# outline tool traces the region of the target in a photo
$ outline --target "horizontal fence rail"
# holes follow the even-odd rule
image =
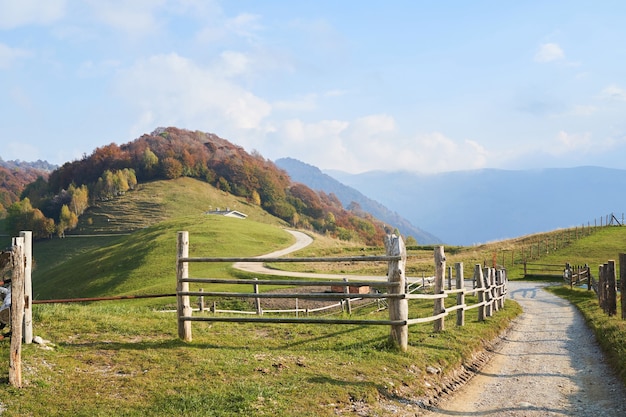
[[[189,257],[189,232],[179,232],[177,240],[177,310],[179,338],[188,341],[192,341],[191,322],[210,322],[250,323],[382,325],[391,327],[390,338],[402,351],[408,348],[408,326],[413,324],[434,322],[436,331],[442,330],[445,317],[456,311],[458,325],[464,325],[465,311],[478,308],[478,320],[483,320],[504,306],[504,301],[507,291],[506,271],[475,266],[473,281],[477,287],[470,289],[464,288],[463,264],[456,264],[456,288],[444,290],[445,260],[442,246],[435,249],[436,276],[428,279],[422,277],[422,285],[408,284],[405,274],[406,250],[401,237],[389,234],[385,239],[386,255],[375,256],[325,257],[320,258],[306,257],[287,258],[267,257]],[[243,263],[260,263],[271,262],[275,263],[362,262],[388,262],[388,274],[377,280],[353,278],[356,280],[307,280],[193,278],[189,277],[189,264],[202,262]],[[322,311],[328,308],[305,309],[297,308],[300,299],[309,300],[339,301],[332,306],[346,307],[351,315],[352,303],[358,300],[364,302],[371,301],[385,306],[389,312],[389,320],[313,317],[308,316],[312,311]],[[213,314],[194,316],[189,297],[199,297],[200,311],[204,311],[204,297],[231,299],[255,300],[255,311],[228,311],[236,317],[216,314],[227,310],[218,310],[215,303],[210,310]],[[432,317],[409,318],[408,302],[415,300],[433,300],[434,305]],[[220,284],[253,286],[253,292],[189,290],[189,284]],[[296,299],[296,310],[262,310],[260,301],[269,299]],[[336,287],[332,292],[305,292],[296,288],[321,286]],[[285,292],[260,292],[262,286],[296,287]],[[262,315],[271,311],[296,313],[296,317],[267,317]],[[427,281],[433,284],[435,294],[415,293],[416,288],[426,288]],[[465,295],[478,296],[478,302],[469,306],[465,303]],[[445,307],[445,299],[456,296],[456,306]],[[298,317],[298,312],[305,312],[307,317]],[[357,289],[367,287],[369,292],[365,293]]]

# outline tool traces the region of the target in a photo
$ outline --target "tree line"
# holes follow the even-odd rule
[[[334,194],[314,191],[305,185],[292,182],[288,174],[255,151],[251,153],[213,134],[174,128],[160,128],[121,146],[114,143],[95,149],[91,155],[84,155],[81,159],[66,163],[51,173],[47,179],[40,177],[25,188],[19,201],[10,206],[6,213],[10,231],[33,230],[35,238],[48,237],[55,233],[60,236],[76,226],[78,217],[90,206],[100,201],[115,198],[132,189],[141,182],[163,179],[174,179],[184,176],[203,180],[222,190],[244,198],[294,226],[315,231],[346,240],[359,240],[366,244],[380,244],[385,233],[382,223],[355,205],[346,210]]]

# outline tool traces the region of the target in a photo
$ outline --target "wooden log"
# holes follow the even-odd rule
[[[607,264],[606,275],[606,279],[607,291],[606,295],[607,299],[607,313],[610,317],[617,314],[617,294],[616,277],[615,260],[609,260]]]
[[[620,275],[620,287],[621,309],[621,319],[626,320],[626,253],[619,253]]]
[[[23,340],[25,344],[31,344],[33,339],[32,303],[32,277],[31,279],[32,271],[32,231],[21,231],[20,235],[24,240],[24,255],[25,259],[24,274],[24,311],[23,334]]]
[[[388,264],[388,281],[391,283],[397,283],[398,285],[391,286],[389,292],[392,294],[406,294],[406,284],[405,268],[406,260],[406,249],[403,241],[400,236],[392,235],[387,235],[384,241],[387,255],[392,256],[399,256],[399,260],[391,260]],[[394,323],[399,321],[403,324],[391,324],[390,338],[393,344],[403,351],[408,350],[408,300],[404,298],[399,299],[395,298],[389,298],[389,312],[390,322]]]
[[[480,289],[478,290],[478,298],[480,306],[478,308],[478,321],[484,321],[485,319],[486,306],[485,305],[485,284],[482,270],[482,266],[479,264],[475,264],[474,273],[474,280],[476,283],[476,288]]]
[[[455,263],[456,281],[456,289],[460,290],[464,289],[463,263]],[[457,326],[464,326],[465,322],[465,308],[461,308],[457,310],[457,320],[456,322]],[[465,293],[462,291],[457,294],[457,306],[461,306],[465,305]]]
[[[24,271],[25,267],[24,246],[24,237],[13,238],[12,255],[11,310],[11,333],[9,367],[9,384],[18,388],[22,388],[22,368],[21,359],[22,341],[23,333],[22,328],[24,316]]]
[[[188,263],[181,261],[181,258],[187,258],[189,254],[189,236],[187,231],[179,231],[177,237],[177,257],[176,261],[177,281],[177,304],[178,326],[178,332],[179,338],[190,343],[192,339],[191,322],[183,319],[183,317],[191,317],[192,313],[192,309],[190,305],[190,299],[188,295],[180,295],[181,292],[189,292],[189,283],[182,280],[188,278],[189,272],[188,267]]]
[[[444,284],[446,268],[446,260],[443,246],[437,246],[434,251],[435,274],[434,289],[434,294],[442,294],[444,291]],[[437,316],[444,312],[445,312],[445,305],[443,297],[434,300],[433,316]],[[445,317],[442,317],[434,322],[434,331],[439,332],[445,330]]]

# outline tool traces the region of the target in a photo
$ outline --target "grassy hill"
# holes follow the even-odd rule
[[[509,324],[520,311],[517,303],[507,301],[506,308],[484,322],[478,322],[474,314],[468,315],[466,327],[456,328],[453,315],[448,316],[445,332],[434,334],[431,325],[411,326],[409,351],[400,354],[388,344],[389,328],[382,326],[325,326],[207,323],[193,324],[194,341],[188,344],[178,340],[175,315],[160,310],[174,299],[158,299],[97,303],[36,305],[34,311],[34,332],[57,345],[50,351],[34,345],[23,346],[23,365],[26,387],[18,391],[0,383],[0,408],[3,416],[42,415],[115,416],[270,416],[389,415],[394,400],[410,404],[412,398],[429,395],[446,382],[444,376],[472,357]],[[281,228],[282,222],[248,204],[194,180],[182,178],[174,181],[147,183],[138,190],[88,212],[81,221],[80,235],[36,243],[33,251],[37,262],[33,285],[36,299],[173,292],[175,285],[175,246],[177,230],[189,230],[191,256],[242,256],[263,254],[290,244],[292,237]],[[626,228],[606,228],[577,240],[550,254],[555,262],[575,262],[574,254],[590,257],[583,262],[606,262],[626,243]],[[470,265],[499,257],[499,250],[515,250],[547,237],[542,235],[466,248],[446,247],[449,265],[460,260]],[[346,254],[383,251],[320,237],[300,255]],[[410,248],[409,266],[416,274],[432,265],[432,247]],[[233,273],[229,264],[191,265],[191,276],[229,276]],[[231,207],[250,215],[246,221],[202,214],[209,207]],[[385,318],[389,313],[369,310],[355,310],[356,317]],[[0,363],[8,363],[8,341],[0,341]],[[433,311],[430,304],[419,311],[411,313],[426,315]],[[428,365],[443,370],[443,374],[428,374]],[[351,265],[339,265],[340,270],[356,272]],[[6,382],[7,368],[0,369],[0,378]]]
[[[116,199],[101,203],[87,211],[81,218],[78,228],[64,239],[54,239],[35,242],[33,250],[35,265],[33,276],[34,299],[93,297],[106,295],[172,293],[175,288],[176,233],[180,230],[190,231],[190,253],[199,256],[254,256],[289,245],[293,238],[281,228],[283,222],[244,200],[218,190],[203,182],[186,177],[170,181],[157,181],[144,184],[136,190]],[[208,210],[220,207],[236,209],[249,216],[244,220],[204,214]],[[220,277],[227,273],[224,265],[203,266],[202,271]]]

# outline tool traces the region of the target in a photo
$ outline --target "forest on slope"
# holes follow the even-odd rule
[[[138,183],[156,180],[190,177],[202,180],[225,192],[244,198],[294,227],[311,230],[345,240],[357,240],[367,244],[380,244],[385,233],[383,224],[368,213],[357,209],[347,210],[334,194],[314,191],[304,184],[294,183],[286,172],[256,152],[251,153],[213,134],[170,127],[159,129],[120,146],[115,143],[100,147],[79,160],[68,162],[50,173],[49,177],[40,176],[24,187],[19,200],[7,208],[7,230],[11,233],[21,230],[33,230],[35,238],[47,238],[55,233],[60,236],[77,226],[79,216],[90,206],[116,197],[134,189]]]

